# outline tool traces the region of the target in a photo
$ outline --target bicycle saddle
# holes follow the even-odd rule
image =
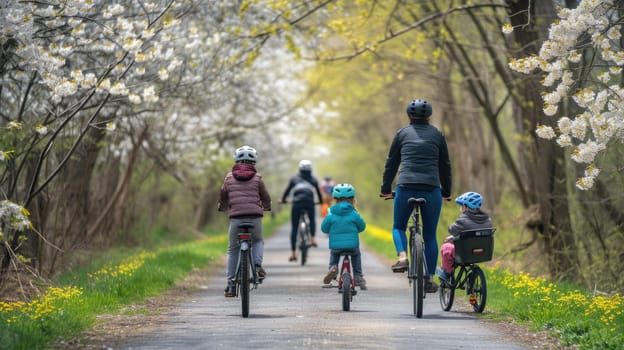
[[[238,227],[242,229],[249,229],[254,228],[255,225],[253,223],[247,222],[243,222],[239,224]]]
[[[421,205],[426,204],[426,200],[423,198],[416,198],[412,197],[408,199],[408,203],[411,204],[412,204],[416,203]]]

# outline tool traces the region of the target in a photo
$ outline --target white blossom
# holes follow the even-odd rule
[[[551,127],[542,125],[539,125],[536,130],[536,134],[541,138],[547,139],[551,139],[555,137],[556,135],[554,131]]]
[[[46,135],[48,131],[46,126],[41,125],[37,125],[36,127],[35,125],[35,132],[40,135]]]

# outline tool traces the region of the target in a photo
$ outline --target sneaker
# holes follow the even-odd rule
[[[367,289],[366,285],[366,281],[363,276],[363,275],[360,274],[356,274],[355,277],[355,285],[361,288],[359,289],[361,290],[365,290]]]
[[[262,283],[266,276],[266,271],[259,265],[255,265],[256,271],[258,278],[259,282]]]
[[[441,267],[437,267],[436,270],[436,274],[439,278],[439,279],[443,281],[448,282],[450,281],[451,276],[448,272],[444,271]]]
[[[227,299],[228,298],[236,297],[236,289],[235,285],[231,284],[228,284],[224,291],[224,295]]]
[[[427,276],[426,278],[425,276],[425,283],[424,290],[425,288],[425,293],[436,293],[438,289],[438,285],[434,282],[431,276]]]
[[[408,263],[407,259],[401,260],[400,258],[392,267],[393,272],[397,273],[401,273],[407,271],[408,267]]]
[[[336,279],[336,278],[338,274],[338,269],[336,265],[333,265],[328,271],[323,280],[324,284],[330,284],[332,280]]]

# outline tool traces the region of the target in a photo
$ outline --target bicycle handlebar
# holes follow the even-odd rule
[[[383,194],[379,194],[380,199],[381,198],[385,198],[383,199],[386,200],[394,199],[395,195],[395,192],[394,191],[390,193],[390,196],[384,196]]]
[[[288,201],[281,201],[278,203],[283,204],[294,204],[292,203],[294,202],[290,201],[286,200]],[[321,205],[324,203],[320,202],[314,202],[314,205]]]

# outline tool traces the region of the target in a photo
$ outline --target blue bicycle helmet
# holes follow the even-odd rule
[[[467,192],[456,198],[455,202],[460,205],[466,205],[468,208],[473,209],[477,209],[481,207],[482,205],[482,197],[479,193],[473,192]]]
[[[427,101],[419,99],[415,99],[408,103],[406,110],[409,118],[426,118],[432,115],[432,106]]]
[[[354,198],[356,193],[354,187],[350,184],[337,184],[337,185],[333,187],[332,193],[332,197],[335,198]]]

